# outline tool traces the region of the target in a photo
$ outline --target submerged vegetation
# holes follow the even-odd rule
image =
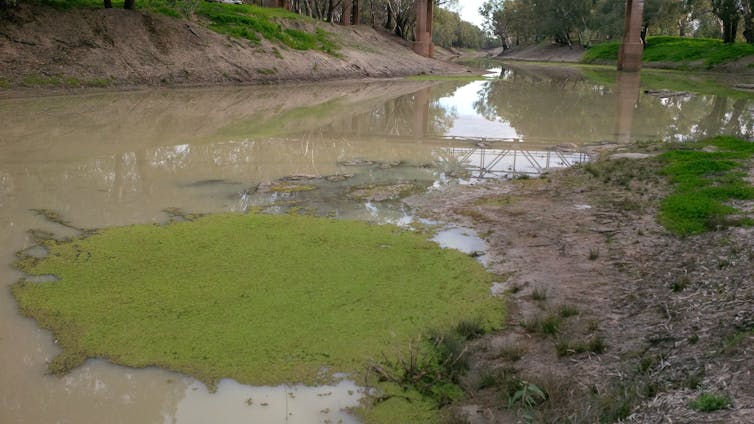
[[[368,360],[379,357],[380,352],[391,358],[418,335],[455,328],[461,320],[477,320],[480,329],[490,329],[502,324],[503,307],[489,294],[490,277],[478,262],[460,252],[440,248],[422,235],[393,227],[302,216],[220,215],[161,226],[143,225],[106,229],[88,237],[64,241],[47,240],[43,243],[50,253],[45,259],[23,258],[18,265],[30,275],[55,275],[61,279],[53,283],[18,282],[12,289],[22,312],[53,331],[64,351],[50,363],[51,373],[65,372],[89,357],[103,357],[120,364],[137,367],[156,365],[191,375],[211,384],[226,376],[250,384],[311,383],[328,381],[331,372],[363,372]]]

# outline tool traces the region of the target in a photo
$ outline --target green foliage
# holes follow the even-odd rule
[[[443,47],[470,48],[477,49],[482,48],[485,36],[481,29],[470,23],[462,20],[457,12],[450,11],[443,8],[435,8],[433,15],[433,25],[432,32],[433,42],[438,45]]]
[[[751,225],[751,219],[745,218],[733,223],[728,216],[738,211],[725,203],[734,199],[754,200],[754,187],[743,179],[744,174],[738,170],[743,166],[740,160],[754,157],[754,143],[730,137],[717,137],[702,143],[695,144],[683,149],[672,150],[662,155],[660,159],[664,165],[663,171],[674,185],[674,191],[662,201],[660,208],[660,222],[674,233],[681,235],[695,234],[734,224]],[[715,146],[719,151],[701,151],[704,146]]]
[[[543,335],[554,335],[558,333],[562,324],[562,320],[560,316],[555,314],[549,314],[545,316],[537,316],[524,321],[521,325],[526,331]]]
[[[530,409],[547,399],[547,395],[541,388],[534,384],[521,380],[518,388],[508,400],[508,407],[511,408],[517,406],[523,409]]]
[[[559,356],[567,356],[589,352],[596,354],[602,354],[607,349],[607,345],[603,337],[595,335],[585,341],[579,341],[564,337],[560,338],[556,343],[556,350]]]
[[[558,309],[558,314],[563,318],[568,318],[579,314],[579,310],[574,306],[566,304],[561,304]]]
[[[30,275],[53,274],[61,279],[53,283],[20,282],[12,287],[21,311],[55,333],[63,352],[50,363],[51,372],[63,372],[80,364],[85,357],[101,357],[131,367],[158,366],[189,374],[211,384],[224,376],[249,384],[314,383],[323,365],[334,371],[359,372],[367,361],[381,351],[391,355],[430,327],[440,329],[427,356],[427,366],[452,380],[464,365],[458,350],[465,338],[452,329],[462,320],[478,320],[485,330],[501,324],[503,308],[488,292],[492,277],[473,259],[460,252],[440,248],[424,236],[394,227],[302,216],[218,215],[163,226],[143,225],[105,229],[93,235],[64,242],[46,241],[50,256],[35,262],[24,262],[25,271]],[[446,401],[454,397],[451,388],[432,384],[447,379],[433,376],[421,376],[422,390]]]
[[[732,403],[729,397],[725,395],[714,394],[710,393],[702,393],[694,400],[689,403],[689,407],[695,410],[703,412],[711,412],[726,408]]]
[[[105,87],[109,85],[111,81],[105,78],[83,79],[72,77],[67,77],[59,75],[49,75],[32,74],[24,77],[21,81],[21,85],[27,87],[58,87],[69,88],[92,87]]]
[[[708,67],[735,60],[747,56],[754,55],[754,45],[744,43],[726,44],[719,40],[711,39],[662,36],[648,37],[647,45],[644,50],[643,58],[644,62],[671,62],[683,64],[690,64],[698,61]],[[615,41],[599,44],[589,49],[585,54],[582,62],[589,63],[611,61],[617,61],[620,42]]]
[[[467,331],[470,325],[462,321],[452,329],[432,331],[427,337],[410,344],[407,353],[399,354],[395,359],[391,359],[386,356],[382,361],[374,363],[369,367],[369,371],[382,384],[386,383],[399,387],[402,393],[419,393],[425,401],[431,402],[435,407],[442,407],[460,399],[465,395],[459,384],[460,378],[469,368],[467,345],[467,341],[481,333],[475,332],[470,336]]]
[[[434,403],[414,390],[406,390],[399,385],[392,383],[383,382],[375,385],[380,395],[369,403],[356,409],[354,413],[361,419],[364,424],[383,424],[400,423],[435,424],[441,422],[441,414]]]

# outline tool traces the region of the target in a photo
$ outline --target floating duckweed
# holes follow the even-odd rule
[[[60,373],[77,366],[87,357],[108,358],[111,362],[134,367],[159,366],[192,375],[210,384],[227,376],[245,384],[319,383],[318,371],[326,367],[333,372],[361,372],[368,360],[401,351],[416,335],[430,328],[450,328],[460,320],[483,317],[482,325],[490,329],[502,322],[502,306],[488,293],[492,278],[477,261],[460,252],[440,248],[424,236],[394,227],[305,216],[254,215],[215,215],[167,225],[140,225],[111,228],[67,241],[47,241],[48,256],[25,265],[30,275],[56,275],[60,280],[53,283],[16,283],[12,289],[22,312],[54,332],[63,352],[50,363],[50,371]]]

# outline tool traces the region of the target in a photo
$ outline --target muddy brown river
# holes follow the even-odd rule
[[[0,100],[0,283],[4,288],[0,292],[0,423],[269,423],[358,422],[342,409],[357,405],[362,389],[346,378],[339,385],[309,388],[300,386],[248,387],[224,379],[214,394],[189,377],[158,369],[129,369],[93,359],[64,377],[46,376],[46,362],[58,352],[52,335],[20,315],[7,287],[22,276],[11,267],[16,251],[33,246],[30,229],[43,229],[62,237],[71,231],[34,213],[35,209],[55,210],[76,227],[89,228],[168,221],[170,208],[203,213],[255,210],[272,213],[300,210],[321,215],[409,225],[418,219],[389,187],[410,185],[413,193],[439,189],[448,184],[473,184],[483,180],[530,176],[590,159],[577,146],[648,139],[683,141],[724,133],[754,138],[754,97],[743,92],[723,91],[717,94],[653,90],[646,94],[636,77],[616,77],[614,73],[559,67],[493,69],[488,79],[472,82],[383,81],[208,89],[168,89]],[[270,191],[269,185],[280,182],[314,184],[318,191]],[[460,229],[460,242],[475,246]],[[443,245],[453,246],[453,240],[443,239]],[[454,230],[442,234],[453,239]]]

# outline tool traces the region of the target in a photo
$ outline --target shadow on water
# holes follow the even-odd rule
[[[686,140],[723,133],[754,137],[754,102],[751,97],[697,92],[671,85],[672,96],[644,93],[645,83],[658,84],[654,76],[633,79],[607,72],[559,67],[533,68],[510,67],[499,71],[496,78],[472,82],[388,82],[136,92],[26,99],[0,100],[0,113],[5,118],[0,133],[0,229],[0,281],[10,285],[21,276],[9,267],[17,252],[36,244],[28,229],[60,231],[31,210],[55,210],[80,229],[169,220],[163,211],[170,208],[202,213],[257,210],[272,213],[301,213],[404,225],[425,225],[401,199],[412,194],[441,189],[448,184],[470,184],[489,179],[532,177],[590,159],[580,148],[587,143],[621,143],[642,139]],[[278,387],[265,392],[226,381],[212,394],[191,379],[156,369],[130,370],[93,360],[61,379],[44,376],[45,363],[57,352],[51,336],[20,316],[7,289],[0,293],[0,354],[0,422],[118,422],[111,417],[122,416],[121,422],[265,422],[268,412],[272,423],[294,416],[298,423],[352,418],[335,412],[359,396],[356,387],[332,388],[333,396],[319,396],[321,387],[306,395],[300,388],[295,399],[314,398],[313,406],[289,411],[279,405],[291,396]],[[437,241],[476,255],[485,250],[484,240],[461,228],[439,230]],[[40,258],[47,253],[32,249],[25,253]]]

